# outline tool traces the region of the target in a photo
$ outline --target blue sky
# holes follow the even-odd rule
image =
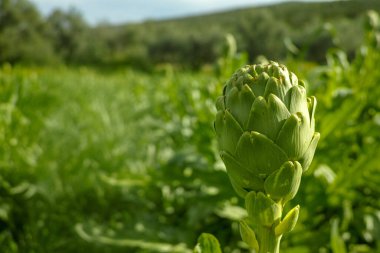
[[[271,4],[281,2],[286,2],[286,0],[31,0],[39,9],[45,15],[49,14],[55,8],[67,9],[73,7],[81,12],[87,22],[91,24],[96,24],[103,21],[107,21],[111,23],[138,22],[150,19],[161,19],[193,15],[218,11],[234,8],[240,8],[246,6],[254,6],[266,4]],[[302,0],[305,1],[313,1],[311,0]]]

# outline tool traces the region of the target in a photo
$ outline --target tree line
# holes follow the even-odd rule
[[[375,0],[340,1],[325,3],[285,3],[269,6],[242,9],[208,15],[158,21],[150,20],[135,24],[113,25],[103,22],[92,27],[86,22],[80,12],[73,8],[66,10],[56,9],[47,16],[43,16],[29,0],[0,0],[0,64],[55,64],[117,66],[130,66],[138,68],[147,69],[158,64],[168,63],[193,69],[215,62],[225,47],[225,34],[230,33],[237,39],[238,51],[247,53],[250,61],[261,55],[277,60],[292,55],[311,61],[322,62],[328,49],[335,46],[353,54],[360,41],[362,30],[362,20],[365,12],[370,9],[380,10],[380,3]]]

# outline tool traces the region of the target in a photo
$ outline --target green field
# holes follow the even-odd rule
[[[225,80],[244,63],[245,58],[236,54],[227,54],[216,63],[193,72],[170,65],[162,65],[149,72],[128,68],[104,69],[92,67],[31,67],[3,64],[0,69],[0,252],[179,252],[191,252],[201,232],[212,233],[217,237],[225,253],[249,252],[240,239],[237,222],[245,215],[242,200],[237,197],[231,186],[218,153],[213,124],[216,111],[214,103],[222,91]],[[312,166],[304,177],[298,194],[292,202],[301,204],[300,219],[294,231],[283,239],[281,253],[312,253],[316,252],[351,253],[380,252],[380,44],[379,40],[380,24],[375,22],[366,27],[363,42],[350,62],[345,52],[335,48],[328,50],[326,64],[316,64],[289,56],[282,62],[305,81],[309,95],[317,96],[316,128],[322,135]]]

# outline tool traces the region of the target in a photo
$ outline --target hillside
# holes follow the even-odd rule
[[[64,63],[69,64],[85,64],[107,66],[129,65],[138,68],[149,69],[157,64],[169,63],[188,68],[196,69],[205,64],[214,63],[225,51],[225,37],[228,33],[233,35],[237,42],[238,51],[247,53],[250,61],[261,55],[277,60],[283,59],[291,54],[308,61],[323,62],[328,48],[335,47],[343,48],[352,58],[356,48],[360,44],[363,32],[363,16],[369,9],[380,10],[380,2],[373,0],[322,2],[291,2],[265,6],[239,9],[204,15],[165,20],[151,20],[136,24],[109,25],[105,23],[92,28],[85,22],[80,13],[73,10],[66,11],[58,10],[44,19],[30,2],[13,0],[1,2],[2,15],[0,15],[0,62],[44,64]],[[19,45],[18,50],[14,50],[14,44]],[[22,2],[26,6],[19,6]]]
[[[221,50],[225,33],[232,33],[237,40],[239,51],[247,51],[251,60],[261,54],[277,59],[283,58],[288,53],[283,42],[285,38],[290,38],[293,43],[303,51],[304,56],[308,59],[316,61],[323,61],[326,50],[332,46],[339,46],[351,54],[360,43],[362,32],[363,14],[372,9],[380,11],[380,1],[340,1],[338,2],[321,2],[317,3],[293,2],[265,6],[240,9],[205,15],[158,21],[147,21],[143,23],[126,25],[115,27],[117,34],[123,33],[128,37],[132,37],[139,43],[143,44],[150,58],[155,62],[180,62],[189,61],[196,65],[200,62],[213,62]]]

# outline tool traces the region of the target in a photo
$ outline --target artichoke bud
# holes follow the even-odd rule
[[[307,97],[304,85],[292,72],[288,71],[286,67],[275,62],[271,62],[267,64],[247,65],[237,70],[225,84],[222,97],[218,98],[216,105],[218,111],[214,125],[217,136],[218,146],[233,186],[240,196],[245,197],[249,191],[265,192],[263,182],[276,171],[285,175],[289,174],[287,179],[292,186],[286,194],[281,195],[277,189],[282,187],[277,179],[279,175],[273,175],[266,185],[268,195],[291,199],[295,188],[295,176],[290,176],[290,167],[279,171],[282,165],[288,161],[300,162],[303,171],[307,170],[312,160],[319,138],[319,134],[314,132],[314,117],[316,102],[314,97]],[[270,181],[275,181],[278,186],[269,186]]]
[[[196,253],[222,253],[219,242],[212,234],[206,233],[202,233],[200,237],[199,235],[198,241],[195,248],[193,252]]]
[[[316,132],[315,132],[312,138],[312,140],[308,148],[300,160],[300,162],[302,166],[304,172],[308,169],[312,161],[318,142],[320,138],[320,133]]]
[[[243,220],[242,221],[241,219],[239,229],[240,227],[240,232],[242,240],[252,249],[254,249],[257,253],[259,250],[259,246],[255,233],[247,223]]]
[[[261,192],[258,192],[256,195],[253,191],[247,194],[245,199],[246,203],[246,208],[249,216],[255,224],[260,224],[261,226],[270,227],[281,218],[282,209],[281,205],[275,202],[270,198]]]
[[[275,234],[279,236],[285,233],[287,233],[293,230],[297,222],[299,214],[299,209],[300,209],[299,205],[298,205],[291,210],[290,210],[284,218],[275,228]]]
[[[243,131],[240,126],[229,112],[230,111],[224,110],[226,111],[219,111],[216,116],[215,127],[216,132],[219,146],[220,149],[228,152],[232,154],[234,153],[238,142],[240,138],[243,133]]]
[[[224,103],[224,98],[225,97],[222,96],[218,97],[218,98],[216,102],[216,109],[219,111],[223,111],[225,110]]]
[[[264,188],[264,181],[251,172],[247,170],[241,165],[228,153],[222,151],[220,155],[226,166],[227,172],[229,175],[232,185],[238,187],[242,187],[238,191],[240,196],[244,198],[247,193],[247,189],[253,189],[256,191],[262,191]]]
[[[280,169],[272,173],[266,180],[264,185],[266,193],[270,195],[271,198],[277,202],[281,200],[283,204],[292,199],[293,199],[297,192],[300,184],[302,173],[302,168],[300,164],[296,161],[295,162],[287,161],[282,165]]]

